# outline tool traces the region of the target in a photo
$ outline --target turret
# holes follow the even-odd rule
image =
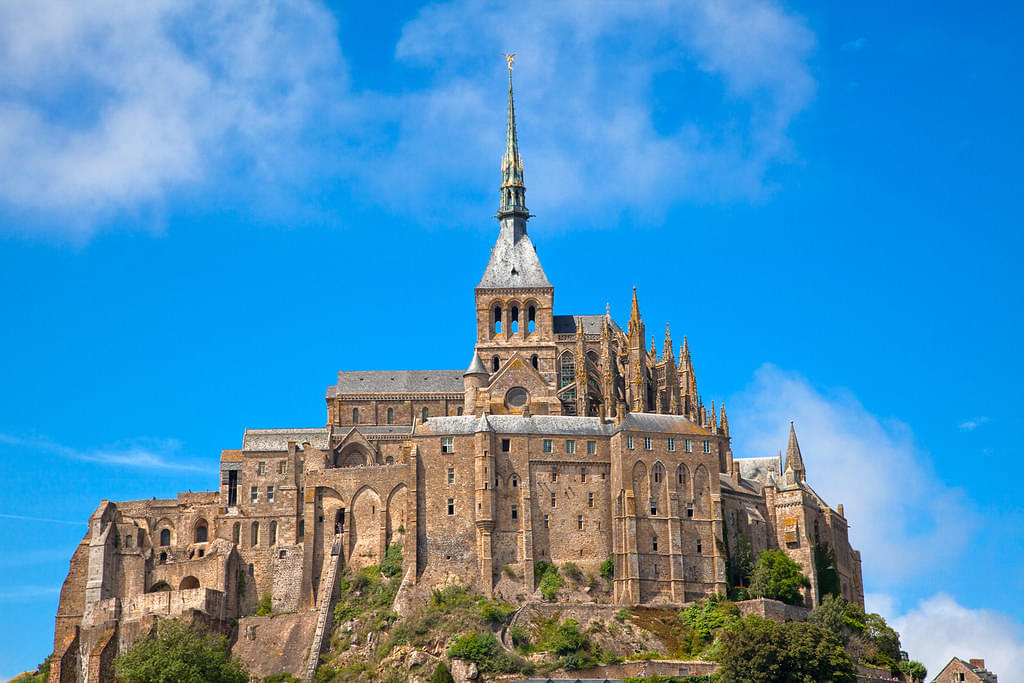
[[[793,482],[794,483],[804,481],[806,475],[802,456],[795,432],[794,424],[791,420],[789,439],[786,452],[785,473],[787,483]]]
[[[474,414],[476,403],[477,390],[486,386],[488,382],[489,375],[478,354],[474,352],[473,357],[469,366],[464,374],[464,414],[470,415]]]

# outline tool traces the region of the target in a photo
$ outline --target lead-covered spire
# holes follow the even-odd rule
[[[525,190],[522,160],[519,154],[517,138],[512,80],[513,54],[505,56],[508,61],[509,79],[506,149],[502,161],[502,183],[500,193],[500,202],[498,217],[515,216],[525,218],[529,218],[529,213],[525,203]]]

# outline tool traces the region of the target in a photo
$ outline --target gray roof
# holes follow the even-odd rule
[[[490,259],[480,282],[477,288],[552,287],[546,276],[529,236],[525,232],[516,240],[511,222],[503,221],[497,241],[491,251]]]
[[[246,429],[243,438],[243,451],[286,451],[288,442],[293,441],[299,444],[310,443],[314,448],[326,449],[328,445],[328,431],[324,428],[313,428],[309,429]]]
[[[771,483],[772,477],[781,477],[781,464],[780,459],[776,456],[771,456],[767,457],[741,458],[735,458],[734,461],[739,465],[741,478],[757,481],[763,485]]]
[[[628,412],[623,418],[618,429],[636,431],[665,432],[673,432],[706,435],[711,432],[699,426],[684,416],[667,414]]]
[[[603,423],[600,417],[548,416],[544,415],[524,417],[520,415],[486,415],[482,417],[462,416],[432,417],[416,429],[416,435],[441,434],[472,434],[484,431],[491,431],[504,434],[538,434],[596,436],[607,435],[613,432],[614,425],[610,423]]]
[[[431,393],[464,392],[464,371],[454,370],[424,370],[422,371],[339,371],[338,376],[338,383],[334,388],[334,394],[328,389],[328,395],[335,395],[339,393]]]
[[[577,331],[577,318],[581,321],[584,334],[600,334],[601,330],[602,322],[606,315],[597,315],[557,315],[553,316],[553,330],[555,334],[575,334]],[[614,320],[610,320],[610,325],[613,331],[617,331],[621,332],[621,330]]]
[[[486,369],[481,360],[478,353],[474,352],[472,361],[463,375],[484,374],[489,374]]]
[[[359,425],[355,427],[357,431],[365,435],[411,434],[412,430],[412,424],[404,425]]]

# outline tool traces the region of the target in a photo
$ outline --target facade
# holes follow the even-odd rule
[[[971,659],[967,661],[954,657],[933,680],[933,683],[997,683],[997,676],[986,669],[984,659]]]
[[[748,544],[751,552],[780,547],[801,563],[812,584],[806,604],[816,604],[822,571],[829,571],[844,598],[863,605],[860,554],[850,547],[842,504],[833,510],[808,486],[803,457],[792,425],[785,457],[734,459],[726,407],[704,404],[685,337],[677,356],[667,327],[661,351],[647,337],[635,288],[628,321],[621,327],[609,314],[555,315],[554,294],[526,228],[529,221],[510,79],[506,151],[503,157],[497,239],[475,294],[476,337],[467,370],[338,372],[337,383],[326,390],[326,426],[308,429],[247,429],[240,449],[222,451],[219,488],[214,492],[181,494],[175,499],[101,503],[72,559],[56,618],[55,647],[66,680],[99,680],[90,674],[161,616],[197,613],[225,627],[232,618],[254,613],[259,596],[270,593],[276,611],[314,609],[330,603],[337,564],[358,567],[378,563],[390,544],[402,546],[407,584],[430,587],[453,578],[510,599],[534,594],[534,562],[573,562],[594,573],[608,557],[614,557],[613,601],[623,604],[688,602],[744,581],[733,562]],[[815,567],[814,548],[827,552],[829,567]]]

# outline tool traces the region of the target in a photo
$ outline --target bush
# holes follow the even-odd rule
[[[490,633],[470,633],[458,637],[448,649],[446,653],[448,657],[462,659],[476,663],[480,672],[499,673],[510,673],[523,672],[529,669],[527,663],[520,658],[509,654],[502,650],[494,635]]]
[[[529,647],[531,641],[527,630],[519,626],[511,626],[508,630],[509,635],[515,647],[522,649]]]
[[[454,683],[453,677],[446,663],[442,661],[438,665],[435,670],[430,683]]]
[[[541,580],[539,587],[545,601],[554,602],[560,589],[564,586],[564,579],[555,571],[545,573]]]
[[[22,675],[11,680],[11,683],[48,683],[51,664],[52,654],[44,659],[37,667],[35,672]]]
[[[614,556],[610,556],[600,565],[599,574],[608,581],[612,581],[614,576]]]
[[[401,574],[403,566],[403,558],[402,547],[396,543],[388,546],[383,560],[380,565],[380,572],[387,577],[392,578],[399,576]]]
[[[118,680],[127,683],[247,683],[250,677],[241,661],[228,655],[227,637],[207,631],[200,626],[177,620],[162,620],[157,622],[155,631],[150,636],[138,641],[126,652],[115,659],[114,664]]]
[[[774,681],[830,681],[834,683],[854,683],[855,677],[853,663],[838,637],[825,629],[811,623],[793,622],[779,624],[757,616],[750,616],[738,621],[724,633],[718,660],[722,665],[721,683],[770,683]]]
[[[810,587],[810,582],[801,570],[801,565],[792,560],[781,550],[765,550],[760,555],[753,573],[750,590],[753,596],[779,600],[789,605],[801,605],[804,601],[800,589]]]
[[[562,565],[562,570],[566,576],[572,581],[574,585],[578,585],[582,582],[583,574],[581,570],[577,564],[573,562],[567,562]]]
[[[264,677],[263,679],[263,683],[301,683],[301,679],[297,678],[289,673],[280,673]]]
[[[497,626],[506,624],[511,615],[515,612],[516,606],[498,601],[480,598],[480,612],[481,616]]]
[[[572,619],[567,619],[554,629],[546,641],[542,644],[543,648],[560,656],[572,654],[584,647],[586,640],[585,635],[580,631],[578,622]]]
[[[268,616],[272,614],[273,610],[272,597],[270,593],[264,593],[260,599],[255,614],[258,616]]]
[[[693,604],[680,613],[680,619],[684,625],[690,628],[706,642],[710,641],[720,630],[736,622],[740,615],[738,607],[733,603],[722,599],[716,594],[707,599]]]

